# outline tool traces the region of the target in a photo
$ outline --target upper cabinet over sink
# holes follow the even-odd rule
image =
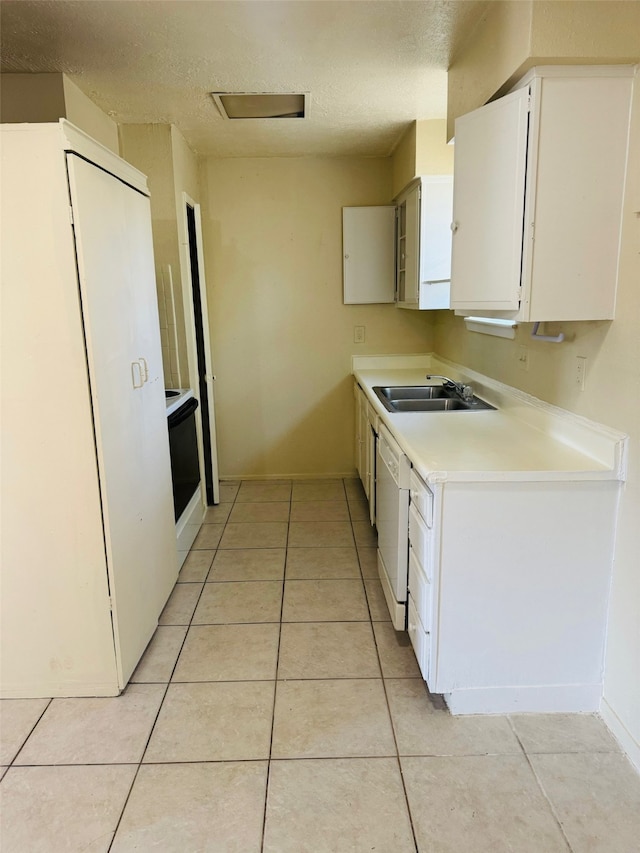
[[[633,74],[631,66],[562,66],[533,68],[510,93],[456,120],[455,145],[451,306],[458,313],[500,317],[526,322],[614,319],[619,246],[626,167]]]

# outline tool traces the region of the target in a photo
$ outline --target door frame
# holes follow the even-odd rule
[[[185,324],[189,384],[201,405],[199,386],[198,363],[193,302],[193,283],[192,279],[187,214],[187,206],[191,207],[194,212],[200,297],[205,356],[205,377],[207,389],[209,422],[209,437],[211,445],[211,461],[214,503],[219,504],[220,494],[214,396],[214,380],[207,306],[200,204],[194,201],[184,190],[181,196],[181,214],[178,221],[179,226],[180,258],[183,285],[182,290]],[[200,452],[201,481],[203,485],[203,495],[206,503],[206,482],[204,462],[204,454]],[[202,419],[197,419],[199,441],[202,448]]]

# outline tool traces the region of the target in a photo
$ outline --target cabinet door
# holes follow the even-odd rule
[[[399,205],[398,219],[401,226],[399,230],[399,252],[402,258],[402,266],[398,265],[398,281],[397,285],[398,299],[398,306],[407,305],[417,308],[419,289],[420,235],[420,186],[416,185],[405,195]]]
[[[105,171],[70,153],[67,158],[71,190],[77,255],[103,510],[105,537],[119,676],[123,687],[155,629],[160,608],[159,582],[177,562],[170,482],[170,468],[159,351],[157,320],[148,199]]]
[[[456,120],[455,131],[453,227],[451,288],[451,307],[457,310],[518,310],[520,299],[526,162],[527,154],[529,92],[525,87]]]
[[[394,278],[395,274],[394,243],[395,221],[395,206],[372,206],[370,207],[343,207],[343,300],[345,304],[393,303],[395,298]]]

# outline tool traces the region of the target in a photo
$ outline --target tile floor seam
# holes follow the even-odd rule
[[[167,681],[164,692],[143,749],[132,781],[126,796],[110,842],[106,853],[110,853],[114,843],[125,812],[141,769],[150,742],[169,690],[177,665],[188,635],[192,620],[205,587],[203,582],[202,587],[199,595],[195,603],[187,629],[180,645],[179,651],[172,669]]]
[[[521,748],[522,752],[539,789],[543,797],[547,803],[552,815],[567,846],[567,850],[571,853],[576,853],[567,836],[559,816],[549,796],[546,791],[542,782],[532,763],[512,720],[511,715],[507,715],[507,720],[512,731]]]
[[[276,653],[276,664],[274,682],[274,688],[271,727],[269,743],[269,751],[267,761],[267,768],[265,789],[260,850],[264,851],[268,801],[269,788],[269,784],[271,776],[271,768],[277,694],[278,676],[282,635],[282,631],[286,574],[290,523],[290,519],[287,525],[283,574],[281,583],[282,589],[278,638]],[[291,509],[293,486],[290,493],[289,510],[289,520],[291,515]]]
[[[398,742],[387,691],[386,682],[382,665],[382,661],[374,628],[370,605],[363,576],[361,579],[365,597],[366,603],[370,618],[369,622],[380,670],[382,684],[393,740],[395,747],[395,758],[399,773],[413,841],[415,852],[419,853],[417,837],[413,817],[410,806],[403,772],[400,757]],[[362,576],[362,570],[359,553],[357,557]]]
[[[11,760],[7,765],[3,765],[6,769],[0,781],[0,784],[6,777],[8,770],[13,767],[24,766],[40,766],[38,765],[15,765],[15,761],[31,736],[35,729],[53,701],[53,697],[41,697],[48,699],[47,703],[28,733],[21,742],[19,747],[16,751]],[[11,699],[2,701],[12,701]]]

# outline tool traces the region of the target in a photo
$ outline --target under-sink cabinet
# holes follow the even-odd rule
[[[451,306],[459,315],[472,313],[525,322],[613,319],[614,315],[634,71],[631,66],[583,67],[562,66],[533,68],[516,86],[512,92],[456,120],[451,288]]]

